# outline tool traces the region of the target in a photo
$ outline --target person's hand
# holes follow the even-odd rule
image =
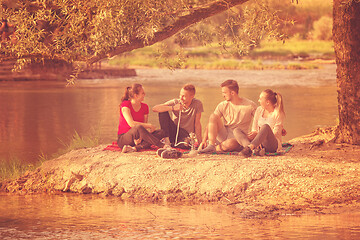
[[[177,103],[179,104],[175,104],[173,107],[173,110],[176,111],[181,111],[183,109],[183,105],[181,103]]]
[[[198,148],[198,150],[202,150],[203,149],[207,146],[206,142],[201,142]]]
[[[253,131],[248,133],[248,137],[249,141],[251,141],[256,137],[257,133],[256,131]]]
[[[154,132],[156,130],[156,126],[152,125],[151,123],[148,128],[150,133]]]
[[[283,127],[282,132],[282,136],[286,136],[287,134],[287,132]]]
[[[134,144],[137,145],[141,143],[142,142],[142,138],[138,138],[140,139],[134,139]]]

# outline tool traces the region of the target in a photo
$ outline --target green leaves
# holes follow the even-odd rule
[[[4,17],[10,20],[16,27],[16,43],[6,43],[6,47],[1,49],[1,56],[12,57],[20,59],[43,58],[64,60],[71,63],[76,62],[86,62],[95,57],[100,56],[98,60],[106,56],[111,56],[116,48],[122,47],[124,52],[156,42],[155,35],[160,32],[165,32],[171,25],[200,8],[203,8],[203,12],[210,11],[209,6],[218,1],[208,0],[110,0],[105,1],[89,0],[21,0],[11,6],[3,5]],[[256,46],[260,40],[268,34],[276,38],[284,39],[284,34],[278,32],[282,19],[278,18],[276,10],[270,7],[269,1],[262,1],[255,4],[251,3],[243,7],[239,7],[220,15],[214,17],[190,28],[177,38],[179,42],[189,41],[185,38],[191,38],[194,44],[206,44],[212,42],[219,42],[226,50],[226,45],[230,42],[234,45],[239,47],[239,52],[245,53],[248,47]],[[242,1],[228,0],[238,4]],[[130,49],[130,45],[136,45]],[[183,56],[179,56],[180,62]]]

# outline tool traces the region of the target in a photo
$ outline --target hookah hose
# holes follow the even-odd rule
[[[179,117],[177,127],[177,129],[175,141],[175,145],[173,146],[176,146],[182,143],[182,142],[177,143],[180,126],[181,116],[181,108],[179,111]]]
[[[176,135],[174,147],[175,147],[182,143],[187,144],[189,143],[183,142],[181,142],[177,143],[178,139],[179,129],[180,129],[181,113],[181,109],[179,112],[179,118],[177,126],[177,130]],[[196,150],[195,152],[194,144],[190,144],[191,148],[191,150],[189,154],[189,155],[193,156],[197,154]]]

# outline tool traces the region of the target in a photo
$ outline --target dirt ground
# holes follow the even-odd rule
[[[330,213],[343,209],[360,209],[360,146],[331,143],[332,133],[328,128],[316,131],[312,134],[291,140],[294,146],[286,155],[243,158],[236,155],[207,155],[185,156],[178,159],[163,159],[157,156],[154,151],[122,154],[124,153],[103,150],[106,145],[93,148],[75,150],[57,158],[43,163],[41,167],[34,171],[28,173],[16,180],[0,183],[0,193],[5,194],[29,194],[44,192],[60,194],[67,192],[86,194],[97,194],[102,197],[111,196],[117,196],[125,201],[144,202],[171,202],[191,204],[212,203],[229,206],[229,210],[244,217],[272,217],[281,214],[302,214],[309,211],[317,213]]]

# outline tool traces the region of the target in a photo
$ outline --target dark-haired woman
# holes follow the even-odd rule
[[[119,147],[122,148],[122,152],[131,152],[138,151],[142,149],[148,148],[152,145],[155,145],[161,148],[165,145],[159,141],[165,136],[163,130],[155,130],[155,126],[148,122],[149,106],[143,102],[145,95],[144,89],[141,84],[134,84],[130,87],[126,87],[124,95],[121,100],[122,102],[120,105],[120,115],[118,131],[118,140],[117,142]]]
[[[281,150],[282,144],[282,136],[286,134],[286,132],[283,128],[285,116],[283,101],[281,94],[275,92],[270,89],[265,89],[260,95],[258,100],[260,104],[255,113],[252,127],[252,131],[248,135],[248,137],[252,142],[241,151],[241,155],[246,157],[250,157],[254,150],[262,150],[267,152],[274,153]]]

